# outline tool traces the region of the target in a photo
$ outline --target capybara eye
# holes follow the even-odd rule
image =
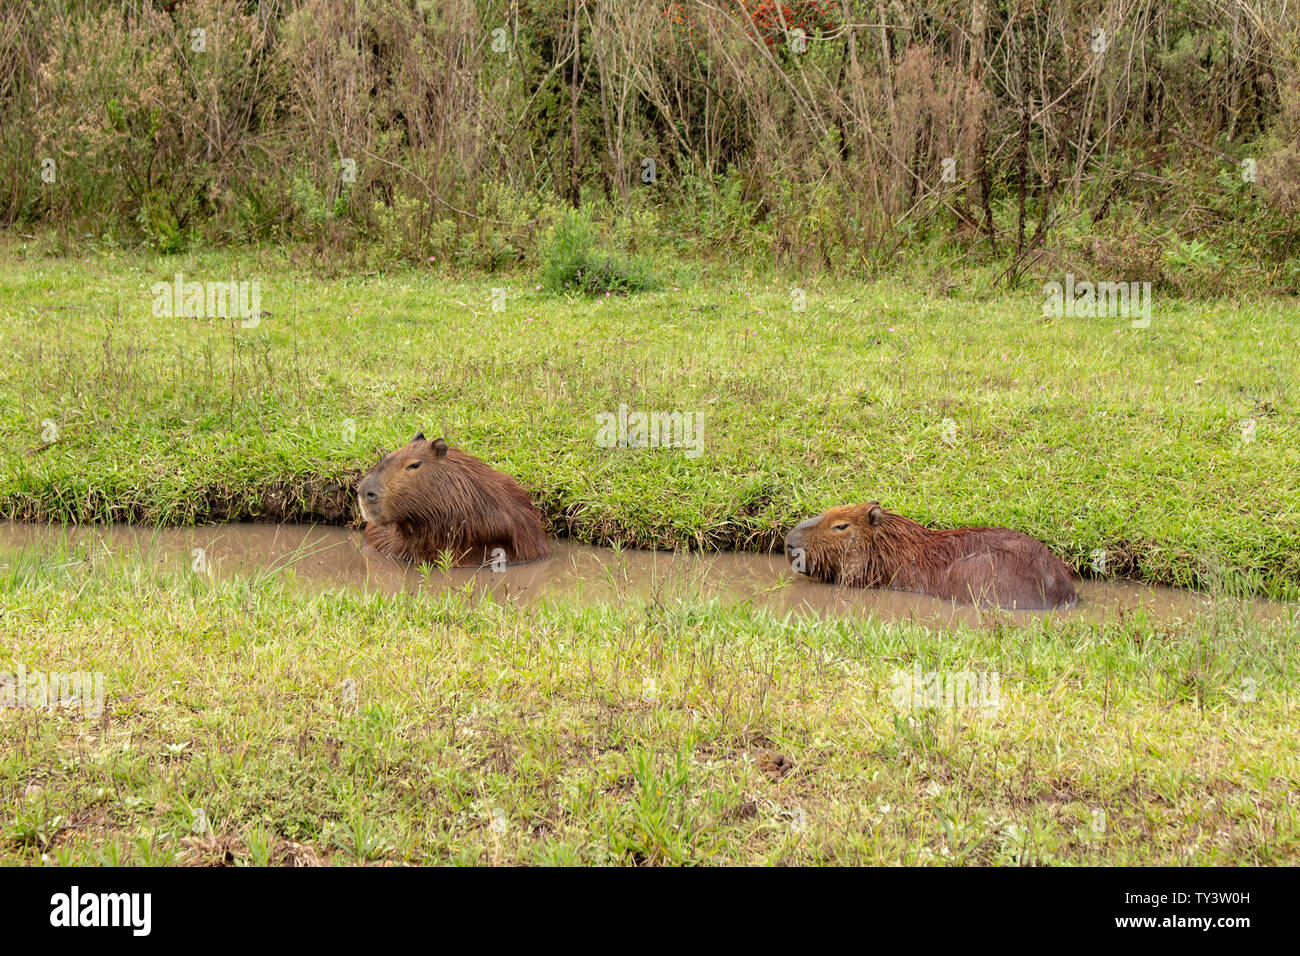
[[[837,531],[842,531],[847,530],[849,526],[849,522],[844,522],[832,526],[832,530]]]
[[[417,460],[410,463],[405,467],[409,470],[418,468],[420,466],[421,462]]]

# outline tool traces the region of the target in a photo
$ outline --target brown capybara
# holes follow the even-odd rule
[[[384,456],[358,483],[357,492],[362,518],[366,523],[363,539],[364,547],[390,557],[416,563],[436,563],[443,552],[451,552],[457,566],[530,562],[549,556],[541,515],[526,492],[511,478],[461,450],[448,447],[442,437],[430,442],[420,432],[408,445]]]
[[[876,500],[865,504],[833,508],[796,526],[787,536],[784,550],[795,569],[818,581],[856,587],[880,587],[922,593],[946,599],[1027,609],[1069,606],[1078,601],[1072,572],[1041,543],[1026,534],[1004,528],[929,529],[906,517],[883,509]]]

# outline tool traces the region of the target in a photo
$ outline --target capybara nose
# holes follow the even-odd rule
[[[362,512],[362,517],[366,519],[374,518],[374,512],[378,507],[379,493],[373,480],[368,476],[358,484],[357,493]]]
[[[794,549],[803,547],[806,533],[820,521],[820,515],[800,523],[790,530],[785,539],[785,548],[787,555]]]

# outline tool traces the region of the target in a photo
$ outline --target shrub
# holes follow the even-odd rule
[[[659,282],[642,260],[625,254],[599,250],[596,230],[588,213],[584,211],[571,211],[565,213],[545,234],[539,252],[542,268],[542,286],[552,293],[573,292],[589,295],[608,293],[625,294],[652,290],[659,287]]]

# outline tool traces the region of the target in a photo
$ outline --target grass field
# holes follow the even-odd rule
[[[300,592],[281,579],[218,581],[84,555],[0,554],[0,670],[103,672],[108,704],[97,716],[0,707],[0,862],[591,862],[1300,863],[1295,783],[1297,624],[1248,621],[1232,595],[1300,597],[1300,429],[1295,410],[1300,306],[1285,298],[1191,301],[1156,296],[1149,329],[1120,318],[1043,318],[1040,289],[994,293],[979,273],[963,284],[773,278],[720,267],[670,270],[661,291],[589,301],[542,295],[532,274],[453,281],[431,270],[319,279],[290,253],[153,258],[98,251],[75,260],[46,258],[11,240],[0,247],[0,515],[16,519],[182,522],[244,518],[350,520],[349,478],[416,431],[439,435],[517,476],[544,508],[552,531],[596,543],[766,549],[796,520],[834,504],[871,498],[933,525],[1005,524],[1035,535],[1085,573],[1100,549],[1108,572],[1213,590],[1222,597],[1211,615],[1169,626],[1142,620],[933,631],[872,621],[780,620],[749,609],[671,600],[504,609],[463,599]],[[219,319],[154,317],[150,287],[180,273],[189,281],[260,280],[263,317],[254,328]],[[601,448],[595,416],[620,407],[702,415],[704,450]],[[997,675],[1000,697],[992,713],[899,703],[890,680],[914,667],[929,675]]]
[[[672,601],[506,608],[463,599],[298,593],[281,578],[222,582],[153,566],[54,553],[39,559],[7,555],[0,585],[1,671],[79,669],[105,673],[104,714],[0,708],[0,861],[68,863],[668,863],[1231,864],[1300,862],[1300,820],[1293,794],[1300,767],[1295,742],[1298,622],[1265,626],[1246,622],[1226,600],[1215,613],[1184,625],[1155,627],[1139,617],[1103,625],[967,628],[943,635],[907,625],[774,618],[762,612]],[[998,675],[994,709],[919,706],[897,695],[896,674]]]
[[[592,543],[765,549],[794,522],[834,504],[871,499],[934,525],[1004,524],[1036,535],[1081,570],[1104,548],[1109,570],[1157,583],[1201,586],[1228,575],[1244,590],[1281,598],[1300,596],[1300,426],[1293,403],[1300,371],[1300,306],[1288,299],[1194,302],[1156,298],[1149,329],[1132,329],[1128,319],[1044,318],[1040,290],[992,296],[978,280],[942,295],[917,286],[764,280],[743,274],[683,276],[654,294],[573,301],[539,294],[531,276],[456,282],[417,272],[322,280],[277,254],[261,257],[22,259],[11,246],[0,279],[0,443],[9,457],[0,482],[0,515],[28,519],[191,521],[253,516],[344,520],[352,515],[345,481],[417,431],[440,435],[518,477],[544,507],[553,529]],[[263,318],[254,329],[221,319],[155,318],[149,286],[179,274],[190,280],[260,280]],[[704,453],[600,448],[596,415],[628,409],[700,415]],[[804,289],[807,309],[796,312],[791,288]],[[504,311],[493,312],[494,289],[504,289]]]

